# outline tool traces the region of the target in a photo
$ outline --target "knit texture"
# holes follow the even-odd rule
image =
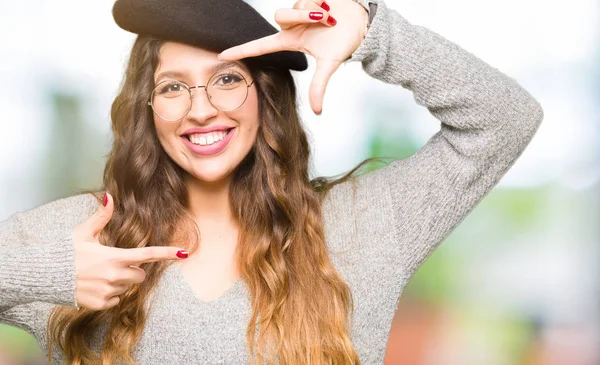
[[[328,248],[332,262],[351,288],[355,306],[350,335],[363,364],[382,364],[392,321],[400,294],[421,263],[499,180],[522,152],[533,136],[544,115],[539,103],[512,79],[434,32],[411,24],[382,1],[378,1],[378,9],[365,39],[349,60],[361,62],[364,69],[371,77],[412,90],[416,103],[427,108],[441,123],[441,129],[414,155],[336,186],[324,201],[323,211]],[[24,213],[17,213],[0,225],[0,321],[20,327],[32,333],[45,350],[45,330],[49,312],[55,304],[74,306],[75,276],[71,230],[97,210],[98,202],[92,196],[78,195],[49,203]],[[168,268],[152,296],[153,304],[141,340],[133,351],[137,364],[247,364],[245,332],[251,314],[247,285],[240,279],[217,299],[210,302],[199,300],[185,280],[178,264]],[[95,348],[100,349],[105,331],[99,330],[93,342]],[[52,364],[63,364],[61,354],[56,352]]]

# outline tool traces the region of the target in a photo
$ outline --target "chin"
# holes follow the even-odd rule
[[[185,160],[184,168],[191,177],[199,181],[210,183],[226,182],[230,181],[236,169],[243,161],[250,151],[252,147],[250,144],[247,148],[226,150],[220,155],[201,158],[197,158],[197,156],[191,156]],[[228,147],[236,147],[232,145]]]
[[[220,154],[209,156],[199,156],[192,153],[184,146],[178,146],[174,147],[175,143],[166,146],[171,148],[165,149],[174,162],[186,171],[188,177],[199,182],[213,183],[228,182],[231,178],[235,170],[242,162],[252,148],[252,144],[244,148],[240,148],[232,143]],[[233,139],[232,142],[237,142]]]
[[[222,163],[220,164],[198,164],[194,166],[189,166],[185,169],[189,176],[194,179],[204,182],[215,183],[219,182],[226,181],[232,176],[234,170],[235,170],[234,166],[227,166]]]
[[[231,172],[227,171],[197,171],[191,170],[193,171],[188,171],[189,176],[194,179],[203,182],[212,183],[216,183],[228,180],[231,176]]]

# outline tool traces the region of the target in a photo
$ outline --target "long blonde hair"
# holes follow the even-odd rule
[[[295,83],[289,70],[257,67],[251,60],[246,62],[257,85],[261,123],[254,147],[235,170],[230,192],[231,209],[240,225],[238,257],[242,277],[249,289],[252,311],[246,334],[250,362],[287,365],[361,364],[350,337],[353,304],[350,290],[329,259],[325,240],[321,204],[326,192],[334,185],[347,179],[367,161],[336,181],[320,178],[310,181],[308,174],[310,149],[297,112]],[[158,64],[161,40],[140,36],[133,46],[122,87],[113,104],[111,113],[114,144],[105,168],[103,189],[112,193],[115,203],[114,216],[99,237],[102,244],[123,248],[168,245],[197,249],[198,233],[196,226],[186,213],[188,201],[184,179],[186,172],[173,162],[161,147],[154,129],[152,112],[146,103],[153,87],[153,75]],[[95,364],[134,363],[131,351],[141,336],[146,320],[145,302],[166,267],[161,263],[148,263],[141,266],[147,273],[145,282],[130,287],[117,306],[105,311],[76,310],[69,307],[56,307],[49,318],[47,338],[49,360],[54,346],[58,346],[69,364]],[[102,351],[99,355],[89,346],[95,330],[106,323],[109,327]]]

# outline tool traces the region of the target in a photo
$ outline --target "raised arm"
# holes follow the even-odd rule
[[[412,25],[395,10],[387,8],[384,2],[378,1],[377,11],[365,39],[351,57],[351,61],[360,61],[365,71],[371,76],[387,83],[399,85],[413,92],[417,103],[427,108],[441,123],[441,130],[432,137],[429,142],[410,158],[397,161],[374,173],[362,176],[358,180],[365,190],[380,189],[391,206],[391,222],[400,243],[397,252],[403,264],[403,274],[410,276],[431,252],[500,179],[523,151],[533,136],[543,118],[543,111],[538,102],[514,80],[436,33],[420,26]],[[360,1],[365,7],[374,1]]]
[[[376,223],[387,222],[382,229],[391,230],[398,243],[394,247],[397,260],[391,264],[394,276],[409,277],[436,246],[484,196],[494,186],[523,151],[533,136],[543,117],[543,112],[538,102],[514,80],[453,43],[426,28],[412,25],[395,10],[389,9],[383,0],[356,0],[363,8],[349,0],[329,0],[330,10],[322,11],[322,0],[313,0],[306,2],[297,2],[292,9],[279,9],[275,17],[282,29],[279,33],[230,48],[219,55],[220,60],[235,60],[284,50],[301,51],[314,56],[317,64],[309,92],[311,105],[315,113],[320,113],[326,84],[339,65],[346,60],[362,62],[364,70],[373,77],[388,83],[396,84],[412,91],[418,104],[424,106],[442,123],[440,131],[413,156],[356,180],[363,188],[353,192],[345,183],[330,193],[336,197],[325,202],[326,217],[332,217],[331,226],[341,227],[355,216],[367,231]],[[364,210],[352,214],[345,197],[349,194],[361,197]],[[325,14],[321,21],[309,21],[308,12],[317,10]],[[335,25],[317,24],[333,15],[338,20]],[[382,250],[370,246],[365,254],[382,255]],[[369,3],[377,4],[374,17]],[[332,250],[344,249],[333,244]],[[366,27],[370,17],[372,21],[367,31]]]

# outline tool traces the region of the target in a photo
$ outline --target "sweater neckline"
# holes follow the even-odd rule
[[[216,298],[212,300],[203,300],[198,296],[184,275],[179,264],[175,262],[171,266],[177,285],[185,295],[191,298],[195,302],[203,306],[213,306],[226,301],[230,298],[234,298],[241,293],[244,280],[240,277],[234,282],[222,293]]]

